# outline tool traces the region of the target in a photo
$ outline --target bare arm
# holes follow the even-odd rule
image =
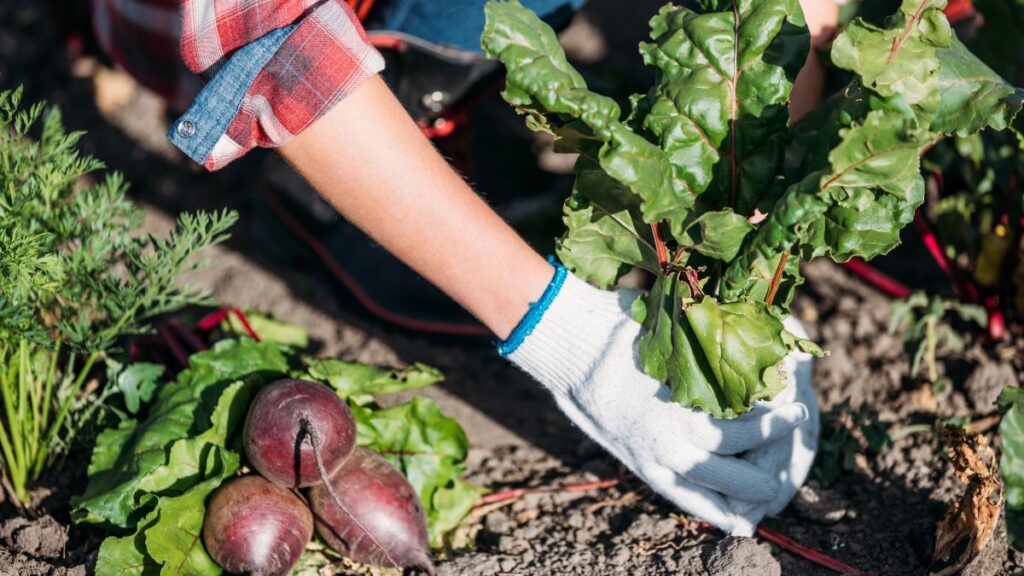
[[[839,6],[832,0],[800,0],[811,36],[811,48],[806,62],[797,77],[791,96],[790,115],[793,122],[797,121],[821,102],[824,88],[825,68],[817,51],[829,45],[838,23],[839,15]]]
[[[724,422],[667,401],[668,388],[639,369],[634,354],[641,327],[632,318],[621,294],[600,290],[544,261],[464,183],[428,142],[379,77],[374,77],[322,118],[278,150],[343,215],[469,310],[504,340],[550,284],[553,294],[530,320],[528,333],[518,332],[500,352],[549,390],[561,410],[582,430],[678,507],[733,533],[751,535],[755,524],[776,502],[787,503],[810,468],[817,436],[807,418],[817,412],[812,390],[808,401],[797,397],[795,380],[786,401],[764,404],[738,418]],[[776,462],[776,440],[788,451],[791,445],[804,446],[803,457],[786,458],[782,470],[749,462],[735,455],[765,449],[765,461]],[[779,475],[797,482],[784,491]]]
[[[459,302],[498,336],[505,339],[527,311],[530,302],[538,299],[553,275],[553,268],[524,241],[479,198],[434,149],[380,78],[375,76],[319,120],[278,150],[344,217],[372,236],[378,243]]]

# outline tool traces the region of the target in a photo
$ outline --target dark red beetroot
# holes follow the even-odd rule
[[[313,526],[312,514],[303,501],[290,491],[254,474],[235,479],[223,485],[214,493],[207,510],[203,528],[203,540],[207,551],[217,564],[228,572],[258,576],[286,576],[296,564],[312,536]]]
[[[310,503],[314,514],[317,531],[333,549],[352,559],[363,563],[386,566],[419,567],[432,574],[434,569],[431,559],[425,514],[417,494],[401,473],[378,454],[362,448],[357,448],[344,465],[330,476],[330,484],[341,505],[337,504],[325,484],[314,486],[310,491]]]
[[[324,384],[292,379],[282,379],[269,384],[258,393],[251,404],[244,427],[244,445],[250,464],[266,478],[279,485],[289,487],[306,487],[322,482],[313,449],[313,435],[317,437],[321,458],[328,473],[339,468],[355,447],[356,427],[352,414],[346,403]]]

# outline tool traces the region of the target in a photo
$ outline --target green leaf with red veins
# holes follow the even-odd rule
[[[1024,91],[1009,84],[967,49],[955,36],[950,47],[940,49],[939,53],[942,63],[938,78],[941,95],[941,103],[932,124],[932,130],[939,133],[966,136],[986,128],[1002,130],[1012,126],[1020,133],[1019,120],[1021,108],[1024,103]]]
[[[195,478],[200,468],[199,459],[205,445],[227,446],[228,434],[239,426],[246,409],[245,400],[253,388],[233,381],[260,382],[287,375],[291,365],[285,348],[273,343],[259,343],[246,339],[221,341],[211,349],[190,356],[189,369],[180,373],[175,381],[162,386],[144,421],[137,423],[130,421],[102,433],[89,466],[89,481],[84,493],[72,500],[72,516],[74,521],[128,528],[136,521],[142,505],[153,494],[161,493],[179,482]],[[117,452],[104,446],[108,440],[120,447]]]
[[[723,272],[721,287],[721,297],[726,303],[746,299],[757,302],[765,301],[773,278],[783,253],[795,250],[805,238],[807,224],[820,218],[828,206],[817,195],[813,180],[804,184],[791,187],[783,197],[778,200],[767,218],[758,227],[739,254]],[[799,260],[794,252],[793,258],[787,258],[783,276],[773,303],[780,316],[785,316],[796,287],[802,282],[799,272]],[[811,184],[811,190],[807,191],[807,184]]]
[[[198,575],[216,575],[223,572],[205,550],[202,539],[202,532],[207,499],[225,480],[233,475],[234,471],[230,468],[224,470],[224,474],[214,476],[193,486],[181,495],[160,498],[158,505],[152,514],[156,519],[152,526],[144,529],[146,548],[151,557],[162,564],[160,576]]]
[[[378,395],[412,391],[441,382],[444,378],[440,371],[432,367],[419,363],[398,369],[387,368],[330,358],[328,359],[306,359],[309,370],[309,375],[311,379],[328,383],[342,398],[361,395]]]
[[[850,85],[790,130],[786,110],[793,79],[804,62],[808,41],[798,0],[710,0],[699,2],[705,13],[668,5],[651,20],[651,42],[640,45],[645,62],[655,69],[655,82],[645,94],[630,97],[632,110],[624,122],[616,102],[588,91],[581,77],[569,65],[552,32],[519,3],[488,2],[488,21],[482,42],[487,53],[500,59],[508,70],[506,99],[558,136],[556,150],[581,152],[575,189],[566,206],[567,231],[558,253],[575,273],[603,287],[611,284],[632,265],[646,268],[657,276],[651,292],[634,304],[634,316],[644,327],[639,344],[640,363],[648,374],[671,385],[677,402],[725,417],[745,412],[755,398],[770,397],[779,378],[772,370],[786,349],[806,349],[810,345],[778,335],[800,277],[799,261],[827,255],[836,260],[883,255],[899,243],[899,231],[909,223],[925,195],[919,156],[944,135],[1024,124],[1018,112],[1024,99],[955,42],[942,10],[945,0],[906,0],[883,28],[857,20],[834,42],[830,61],[855,75]],[[659,267],[645,222],[659,224],[668,254],[678,266]],[[758,210],[768,217],[754,224],[746,219]],[[703,293],[690,294],[689,282],[701,283]]]
[[[656,81],[641,106],[646,112],[641,125],[652,133],[670,157],[679,177],[696,193],[703,193],[702,203],[715,209],[730,207],[740,214],[751,214],[765,197],[772,198],[781,192],[778,176],[788,121],[788,102],[793,80],[804,63],[809,39],[798,0],[737,0],[723,11],[699,14],[688,9],[667,5],[651,20],[653,42],[640,44],[645,62],[657,69]],[[682,222],[669,214],[664,214],[678,236]]]
[[[95,576],[153,576],[160,573],[160,565],[146,554],[143,534],[132,534],[124,537],[108,537],[101,544],[96,561],[95,570]]]
[[[717,407],[700,406],[718,417],[731,417],[749,411],[754,401],[771,398],[785,386],[779,367],[789,350],[782,338],[783,326],[781,321],[772,316],[765,305],[747,302],[720,304],[710,297],[685,309],[685,315],[694,340],[699,344],[699,348],[691,346],[690,350],[701,351],[718,387],[714,392],[720,403]],[[673,395],[678,401],[690,398],[690,391],[675,385]]]
[[[841,142],[829,154],[830,168],[824,175],[811,174],[820,182],[818,195],[828,206],[822,218],[813,221],[807,243],[810,256],[827,255],[838,261],[845,261],[855,256],[867,259],[887,252],[899,244],[899,231],[913,219],[914,210],[924,201],[924,183],[919,170],[921,149],[931,141],[933,134],[915,127],[913,119],[885,110],[877,110],[869,113],[863,123],[840,130]]]
[[[557,129],[551,127],[550,116],[564,124],[576,119],[589,129],[594,139],[602,144],[597,155],[602,170],[644,200],[642,209],[645,220],[655,221],[667,216],[680,219],[693,204],[694,196],[676,176],[667,156],[661,148],[635,133],[620,120],[621,110],[612,99],[589,91],[581,76],[569,64],[554,32],[530,10],[514,2],[490,2],[485,6],[486,22],[481,42],[486,55],[502,60],[507,69],[504,98],[522,113],[533,119],[529,127],[543,126],[557,135]]]
[[[952,32],[942,12],[947,0],[904,0],[898,12],[887,20],[885,28],[880,28],[860,20],[853,21],[832,45],[831,58],[835,65],[858,75],[862,83],[883,98],[897,100],[893,105],[906,104],[922,119],[922,125],[927,126],[928,120],[939,106],[940,96],[935,81],[941,65],[935,49],[950,46]]]

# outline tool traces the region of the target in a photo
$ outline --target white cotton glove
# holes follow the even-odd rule
[[[737,456],[762,446],[791,442],[792,431],[809,417],[809,409],[795,400],[756,404],[752,411],[732,420],[715,419],[701,411],[686,409],[670,400],[668,387],[646,375],[640,367],[636,350],[641,327],[627,312],[636,293],[615,293],[597,289],[559,268],[549,288],[499,350],[551,391],[560,407],[573,422],[655,490],[683,510],[735,535],[752,535],[755,525],[750,519],[782,499],[781,474]]]
[[[815,458],[820,430],[820,412],[815,392],[811,384],[813,357],[808,353],[794,352],[787,356],[784,362],[784,370],[788,379],[788,387],[767,404],[774,405],[796,402],[808,408],[808,419],[798,425],[792,434],[769,443],[764,444],[744,454],[743,458],[763,469],[770,471],[780,487],[778,495],[771,503],[756,504],[737,499],[729,499],[732,510],[755,527],[763,517],[777,514],[785,508],[803,484],[809,474]],[[801,338],[807,338],[807,334],[802,325],[795,317],[790,317],[783,323],[789,332]]]

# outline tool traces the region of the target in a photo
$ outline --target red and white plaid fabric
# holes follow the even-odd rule
[[[255,147],[275,147],[289,140],[361,85],[366,78],[384,68],[383,58],[370,44],[357,17],[346,0],[93,0],[94,25],[99,41],[111,58],[146,86],[158,93],[180,111],[187,109],[203,84],[201,74],[209,74],[237,49],[273,30],[296,23],[297,27],[257,75],[239,109],[203,164],[208,169],[217,170]]]

